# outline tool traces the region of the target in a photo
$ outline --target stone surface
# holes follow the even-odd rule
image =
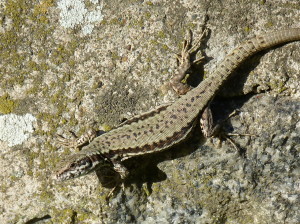
[[[124,163],[132,172],[125,184],[125,191],[120,191],[107,204],[105,197],[110,190],[100,185],[97,176],[93,174],[63,183],[55,183],[50,177],[57,162],[74,150],[61,148],[54,142],[56,133],[67,135],[69,129],[80,135],[95,121],[98,127],[108,130],[119,123],[123,118],[135,115],[161,104],[175,100],[177,96],[171,90],[165,91],[165,84],[176,70],[175,53],[179,52],[185,32],[190,28],[198,36],[205,21],[210,31],[203,48],[207,61],[196,70],[199,77],[191,82],[195,86],[203,76],[207,76],[232,48],[246,38],[267,31],[290,27],[300,27],[299,0],[255,1],[251,0],[237,1],[202,0],[102,1],[64,1],[42,0],[38,2],[16,0],[0,2],[0,113],[21,116],[28,113],[36,118],[35,131],[23,144],[10,147],[4,142],[0,141],[0,223],[211,223],[288,223],[295,224],[300,222],[300,168],[299,164],[300,140],[300,42],[292,43],[263,52],[249,59],[235,72],[236,76],[224,87],[213,106],[217,118],[224,118],[235,109],[240,109],[239,116],[232,117],[226,126],[231,133],[249,133],[255,136],[232,137],[243,151],[240,155],[228,141],[218,144],[217,140],[204,140],[196,129],[191,138],[178,146],[161,153],[133,158]]]
[[[31,114],[25,114],[24,116],[20,116],[13,114],[7,114],[9,115],[4,115],[0,116],[0,128],[1,126],[0,135],[0,140],[6,142],[8,145],[10,147],[21,144],[27,140],[30,135],[34,130],[33,129],[33,122],[37,121],[36,120]]]

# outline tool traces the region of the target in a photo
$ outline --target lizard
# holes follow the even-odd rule
[[[73,141],[72,145],[79,146],[83,145],[85,142],[89,142],[82,150],[63,159],[54,174],[54,178],[60,181],[71,179],[84,175],[96,170],[100,171],[110,167],[119,174],[122,181],[129,175],[127,168],[121,163],[125,160],[140,155],[157,152],[170,148],[186,139],[189,134],[195,126],[199,117],[204,113],[209,104],[218,92],[220,88],[228,79],[236,68],[249,57],[260,51],[289,42],[300,40],[300,28],[291,28],[289,29],[279,30],[257,36],[244,42],[230,52],[209,76],[205,79],[196,87],[190,90],[184,95],[174,102],[143,114],[126,121],[116,128],[97,137],[95,132],[90,132],[86,135]],[[199,60],[191,61],[191,55],[197,50],[198,46],[191,46],[190,41],[186,41],[183,48],[181,66],[178,73],[174,79],[178,81],[186,75],[191,66]],[[186,85],[180,82],[176,88],[178,92],[185,92]]]

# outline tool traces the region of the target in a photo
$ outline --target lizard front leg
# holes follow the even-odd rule
[[[123,191],[125,190],[124,181],[127,177],[129,175],[129,171],[127,169],[122,163],[117,160],[112,159],[111,162],[113,166],[112,168],[106,170],[106,171],[102,170],[101,172],[102,173],[98,175],[97,170],[96,173],[100,181],[101,183],[102,181],[103,186],[112,187],[112,188],[108,194],[107,193],[106,199],[108,200],[118,188],[120,186]]]
[[[193,65],[197,64],[204,59],[204,56],[194,60],[191,59],[194,58],[196,54],[199,50],[202,43],[203,39],[206,35],[208,31],[207,29],[204,29],[201,35],[198,39],[193,45],[192,42],[192,33],[190,29],[188,33],[187,37],[184,41],[181,53],[177,55],[177,59],[179,64],[178,72],[173,76],[170,82],[170,84],[175,91],[180,95],[182,95],[189,91],[192,88],[187,84],[182,82],[186,77],[188,73]]]
[[[119,174],[122,180],[126,179],[129,174],[129,172],[127,168],[120,162],[116,160],[112,160],[113,165],[113,169]]]

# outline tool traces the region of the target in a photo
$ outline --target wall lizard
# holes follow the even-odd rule
[[[82,148],[82,150],[62,160],[55,174],[56,180],[66,180],[90,173],[95,170],[110,167],[120,174],[121,179],[125,179],[128,174],[127,169],[122,165],[122,161],[135,156],[156,152],[167,149],[184,140],[191,131],[199,117],[199,114],[203,113],[210,102],[223,84],[237,67],[250,56],[264,49],[270,48],[277,45],[293,41],[300,40],[300,28],[290,28],[292,29],[281,30],[257,36],[241,44],[228,54],[212,73],[195,88],[189,91],[175,102],[165,106],[162,106],[154,110],[132,118],[126,121],[116,128],[97,137],[91,132],[82,138],[75,141],[75,146],[81,145],[86,141],[91,142]],[[182,56],[182,66],[174,80],[179,80],[183,78],[192,64],[190,56],[198,46],[190,47],[190,43],[186,42],[183,49]],[[185,86],[181,83],[177,88],[177,92],[184,91]]]

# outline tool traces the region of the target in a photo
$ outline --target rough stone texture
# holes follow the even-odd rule
[[[10,147],[21,144],[27,140],[30,135],[34,130],[33,129],[33,124],[36,120],[33,116],[29,114],[25,114],[24,116],[20,116],[13,114],[7,114],[9,115],[4,115],[0,116],[0,125],[1,129],[0,134],[0,140],[6,142],[8,145]]]
[[[289,27],[300,27],[299,0],[245,1],[227,0],[123,1],[66,1],[67,7],[58,1],[44,0],[37,2],[21,0],[0,1],[0,112],[22,115],[29,113],[38,119],[34,135],[21,145],[9,147],[2,141],[0,147],[0,217],[1,223],[201,223],[300,223],[300,181],[299,154],[300,112],[300,43],[296,42],[263,52],[246,61],[236,73],[239,78],[233,78],[219,95],[226,96],[237,96],[255,92],[260,94],[218,100],[215,106],[216,116],[225,117],[235,109],[240,109],[240,115],[232,118],[228,128],[236,133],[252,133],[254,137],[232,137],[245,152],[240,156],[229,143],[224,141],[220,148],[215,141],[204,141],[196,130],[192,138],[180,145],[165,152],[132,159],[125,162],[132,173],[126,183],[125,192],[121,191],[106,204],[105,197],[110,189],[103,188],[94,174],[63,183],[55,183],[50,178],[56,162],[73,150],[59,148],[55,142],[55,134],[67,133],[71,130],[79,134],[83,133],[91,122],[96,121],[98,126],[108,130],[124,118],[176,99],[176,95],[171,91],[164,92],[164,84],[177,69],[174,54],[180,51],[181,42],[186,30],[190,27],[198,36],[207,15],[207,26],[212,30],[203,49],[208,61],[197,73],[207,76],[229,51],[244,39],[259,33]],[[72,10],[77,10],[81,17],[70,16],[71,21],[67,22]],[[70,14],[59,10],[70,9]]]

